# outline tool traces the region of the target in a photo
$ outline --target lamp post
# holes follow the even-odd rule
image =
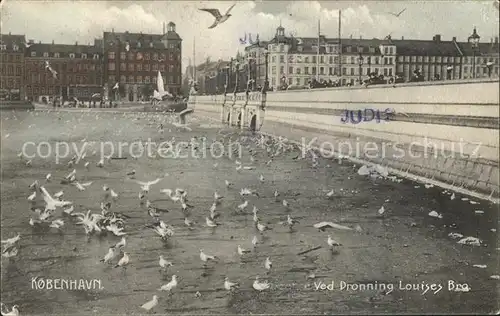
[[[361,54],[360,53],[358,58],[359,72],[359,83],[361,86],[362,82],[362,72],[363,58]]]
[[[475,64],[476,51],[479,46],[479,43],[480,37],[477,33],[476,29],[474,26],[473,33],[468,39],[468,42],[471,43],[472,50],[473,52],[473,78],[477,77],[476,76],[476,62]]]
[[[265,78],[264,85],[262,89],[262,91],[263,93],[268,91],[269,87],[268,67],[268,62],[269,52],[266,48],[265,53]]]

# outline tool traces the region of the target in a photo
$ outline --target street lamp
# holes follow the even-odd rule
[[[493,62],[488,62],[487,61],[486,66],[488,70],[488,77],[491,78],[491,74],[492,70]]]
[[[361,86],[362,82],[362,72],[363,58],[361,54],[360,53],[358,58],[359,72],[359,83]]]
[[[264,93],[268,91],[269,87],[268,67],[268,60],[269,52],[266,48],[264,51],[265,59],[265,80],[264,85],[262,88],[262,93]]]
[[[474,26],[473,33],[470,37],[469,35],[468,42],[472,44],[471,45],[473,53],[473,78],[477,77],[476,76],[476,67],[475,63],[476,51],[479,46],[479,43],[480,37],[477,33],[476,29]]]

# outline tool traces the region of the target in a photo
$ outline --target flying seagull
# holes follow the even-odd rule
[[[54,70],[50,65],[48,61],[45,61],[45,69],[51,72],[52,75],[54,79],[57,79],[57,75],[58,75],[57,71]]]
[[[399,17],[405,10],[406,12],[406,8],[404,9],[398,13],[396,14],[391,12],[387,12],[390,14],[396,17]]]
[[[227,19],[232,15],[228,13],[232,10],[231,9],[236,5],[234,3],[227,11],[225,14],[226,15],[221,15],[220,11],[217,9],[199,9],[199,10],[208,12],[214,16],[215,17],[215,21],[214,22],[209,28],[210,29],[214,28],[218,25],[221,24],[227,20]]]

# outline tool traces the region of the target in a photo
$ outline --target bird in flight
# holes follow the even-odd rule
[[[57,79],[57,73],[58,75],[57,71],[54,70],[50,65],[48,61],[45,61],[45,66],[46,70],[50,71],[53,77],[53,78]]]
[[[236,5],[234,3],[227,11],[224,15],[221,15],[220,11],[217,9],[199,9],[199,10],[208,12],[214,16],[215,17],[215,21],[214,22],[209,28],[210,29],[214,28],[218,25],[221,24],[227,20],[227,19],[232,15],[228,13],[232,10],[231,9]]]
[[[390,14],[396,17],[399,17],[405,10],[406,12],[406,8],[404,9],[398,13],[396,14],[397,13],[387,12]]]

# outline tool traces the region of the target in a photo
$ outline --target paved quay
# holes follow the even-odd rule
[[[174,126],[170,115],[158,113],[125,112],[119,113],[98,109],[22,111],[2,111],[1,228],[2,241],[20,234],[19,253],[11,258],[2,257],[1,266],[2,303],[19,306],[21,315],[58,315],[67,314],[90,315],[136,315],[146,313],[139,307],[157,294],[160,303],[149,313],[164,314],[314,314],[467,313],[482,314],[498,312],[498,280],[491,277],[500,274],[498,263],[498,206],[477,199],[473,205],[464,195],[456,194],[453,200],[441,189],[405,180],[398,182],[358,175],[360,165],[320,157],[315,167],[309,158],[301,159],[301,150],[268,140],[266,146],[258,145],[259,135],[238,131],[195,116],[189,118],[190,130]],[[109,266],[99,261],[120,238],[109,234],[86,236],[84,229],[58,209],[53,218],[63,218],[65,224],[60,232],[55,229],[35,229],[29,225],[29,218],[34,216],[28,196],[32,193],[28,186],[36,179],[52,194],[63,189],[65,200],[73,201],[76,212],[100,213],[100,203],[104,198],[103,185],[112,188],[119,196],[111,210],[129,215],[125,228],[130,263],[126,269],[114,268],[118,258]],[[54,153],[48,158],[34,157],[30,167],[17,156],[28,141],[36,145],[25,148],[30,155],[40,142],[48,142],[53,149],[58,142],[66,142],[79,151],[87,143],[88,170],[81,161],[69,168],[68,163],[74,153],[56,163]],[[207,141],[196,149],[183,148],[184,158],[136,156],[130,149],[135,141],[160,143],[174,138],[178,143],[205,136]],[[161,219],[174,227],[174,234],[166,244],[144,225],[154,222],[137,198],[141,187],[134,181],[148,181],[162,177],[160,182],[152,186],[147,198],[156,206],[170,211],[161,215]],[[180,205],[170,200],[159,190],[181,188],[187,191],[191,208],[189,218],[196,222],[193,230],[186,227]],[[85,280],[87,289],[50,289],[34,287],[31,280],[36,277],[46,280]],[[213,229],[205,225],[215,190],[224,197],[217,209],[219,226]],[[102,149],[107,153],[119,143],[123,144],[122,159],[107,160],[102,168],[96,166]],[[75,168],[79,183],[92,182],[83,192],[60,181]],[[478,247],[458,244],[450,232],[479,238],[483,243]],[[261,234],[253,227],[252,206],[257,206],[259,218],[272,229]],[[328,229],[322,232],[312,226],[320,221],[331,221],[354,229],[350,230]],[[207,149],[216,140],[224,144],[224,156],[214,158]],[[394,285],[394,291],[360,290],[360,284]],[[170,294],[157,290],[169,281],[174,273],[178,276],[178,285]],[[251,287],[256,276],[268,281],[271,288],[259,293]],[[203,268],[198,249],[218,257],[218,261]],[[252,250],[251,240],[255,235],[260,241],[255,250],[243,256],[238,255],[237,246]],[[281,223],[288,214],[299,221],[292,232]],[[230,293],[223,289],[224,276],[241,285]],[[327,244],[328,234],[341,243],[337,253],[330,251]],[[174,264],[165,271],[161,271],[158,262],[160,254]],[[469,291],[450,291],[449,284],[468,284]],[[240,196],[240,189],[246,187],[258,192],[258,196]],[[236,157],[229,144],[241,144],[242,157]],[[267,274],[264,262],[268,256],[274,264]],[[237,170],[235,160],[255,170]],[[248,199],[249,205],[242,213],[236,207]],[[38,208],[45,207],[39,195],[34,202]],[[383,205],[386,212],[382,218],[376,214]],[[442,218],[428,216],[432,210],[440,213]],[[340,288],[343,282],[352,284],[349,290]],[[125,174],[135,169],[135,180]],[[290,203],[288,209],[281,204],[284,198]],[[50,182],[44,181],[48,172],[53,176]],[[426,284],[442,291],[426,290]],[[276,189],[280,194],[277,202],[273,195]],[[225,180],[232,182],[232,187],[226,189]],[[325,195],[333,189],[330,199]]]

